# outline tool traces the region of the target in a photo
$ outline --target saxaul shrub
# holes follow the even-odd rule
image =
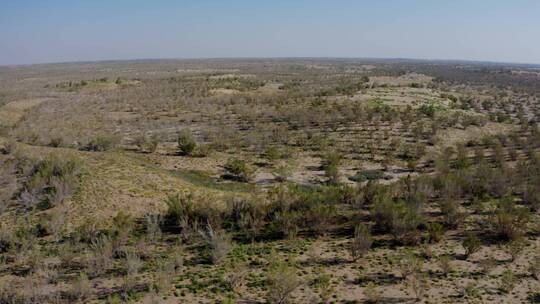
[[[267,299],[269,303],[276,304],[285,304],[290,303],[292,293],[301,285],[301,281],[298,277],[294,268],[281,261],[273,261],[270,265],[267,274]]]
[[[368,252],[372,245],[373,239],[370,232],[368,227],[364,225],[360,224],[355,227],[354,234],[350,244],[350,251],[353,261],[356,261]]]
[[[325,172],[325,176],[327,177],[330,184],[335,184],[339,183],[340,176],[339,171],[339,166],[343,157],[337,152],[332,151],[327,153],[323,157],[322,163],[322,167]]]
[[[200,231],[201,236],[203,237],[207,244],[210,249],[210,253],[211,259],[214,264],[218,264],[222,263],[227,256],[230,251],[232,247],[231,240],[230,236],[223,231],[217,231],[213,229],[211,225],[207,225],[206,231]]]
[[[302,218],[300,213],[295,211],[282,211],[274,214],[274,219],[273,217],[272,224],[273,230],[279,233],[284,237],[288,239],[295,239],[300,229],[300,225]]]
[[[265,220],[267,214],[264,202],[258,201],[254,199],[247,199],[236,197],[228,202],[228,211],[227,218],[235,228],[244,233],[249,239],[253,240],[264,226],[266,221]]]
[[[465,249],[465,253],[466,257],[468,257],[480,250],[482,244],[480,240],[474,235],[470,234],[463,240],[462,245]]]
[[[100,152],[106,151],[114,149],[119,142],[119,137],[111,133],[101,133],[94,136],[86,145],[82,147],[82,150]]]
[[[190,155],[194,152],[197,145],[197,143],[194,138],[192,134],[189,130],[183,130],[179,135],[177,140],[179,153],[182,155]]]
[[[243,160],[236,158],[230,158],[224,167],[227,175],[225,176],[244,182],[249,182],[253,177],[254,170]]]
[[[526,229],[530,218],[530,211],[526,207],[517,206],[513,198],[511,197],[507,197],[500,200],[499,201],[495,210],[491,216],[491,224],[496,234],[505,239],[510,240],[516,239],[522,236]]]
[[[315,233],[319,235],[323,235],[327,232],[331,225],[336,214],[336,207],[332,204],[318,203],[311,206],[308,212],[307,219]]]
[[[451,271],[451,260],[449,256],[447,255],[442,255],[437,258],[438,264],[441,270],[443,275],[447,276]]]
[[[35,162],[26,169],[26,178],[20,196],[21,201],[25,204],[27,208],[39,207],[45,209],[61,204],[64,200],[73,194],[77,189],[81,172],[79,160],[73,157],[65,157],[63,158],[52,156]]]
[[[430,243],[437,243],[443,239],[444,235],[444,226],[441,224],[437,222],[432,222],[427,225],[428,234],[428,238]]]

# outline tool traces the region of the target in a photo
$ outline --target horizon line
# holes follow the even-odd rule
[[[76,64],[108,63],[117,62],[142,61],[147,61],[174,60],[178,61],[199,60],[271,60],[302,59],[315,59],[338,60],[362,60],[373,61],[378,60],[385,61],[410,61],[433,62],[460,63],[485,64],[502,65],[528,66],[540,68],[540,63],[520,62],[489,60],[465,59],[449,59],[427,58],[401,57],[366,57],[326,56],[276,56],[272,57],[264,56],[232,56],[228,57],[167,57],[116,59],[79,60],[67,61],[58,61],[12,64],[0,64],[1,68],[14,68],[47,65]]]

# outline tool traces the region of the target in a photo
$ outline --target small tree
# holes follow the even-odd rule
[[[195,149],[197,145],[197,144],[191,132],[187,130],[183,130],[180,134],[178,138],[178,144],[179,152],[183,155],[191,155]]]

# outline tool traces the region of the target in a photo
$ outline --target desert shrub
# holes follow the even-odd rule
[[[539,256],[535,256],[530,263],[529,267],[529,271],[534,279],[540,281],[540,254]]]
[[[171,288],[172,280],[176,273],[175,269],[173,264],[166,260],[162,260],[157,262],[157,268],[152,280],[152,286],[155,291],[159,294],[163,294],[167,292]]]
[[[130,252],[126,252],[125,257],[124,265],[126,273],[123,284],[123,288],[125,292],[129,292],[135,287],[136,283],[136,277],[139,273],[139,272],[143,265],[143,263],[140,257],[137,253],[129,251]]]
[[[201,236],[202,235],[210,249],[211,260],[214,264],[218,264],[222,263],[227,256],[231,249],[232,245],[230,236],[223,231],[217,231],[213,229],[211,225],[207,225],[206,231],[200,231]]]
[[[146,228],[146,233],[147,239],[151,242],[155,242],[155,241],[160,239],[162,235],[161,227],[163,220],[160,214],[147,214],[146,216],[145,214]]]
[[[440,241],[444,236],[444,226],[437,222],[432,222],[427,225],[428,234],[429,242],[434,243],[436,243]]]
[[[488,274],[490,273],[492,269],[494,269],[497,265],[497,260],[493,258],[494,257],[490,255],[484,259],[480,260],[478,263],[483,273],[487,275]]]
[[[379,303],[381,299],[382,296],[381,291],[378,290],[376,285],[372,282],[369,282],[364,289],[364,294],[366,298],[367,303],[373,304],[375,303]]]
[[[507,269],[502,272],[500,280],[498,283],[499,290],[500,290],[505,293],[510,293],[514,288],[518,280],[518,279],[512,270],[508,269]]]
[[[90,252],[86,259],[87,268],[90,274],[94,276],[98,276],[102,274],[112,266],[113,261],[114,249],[112,240],[107,236],[102,236],[91,242],[90,248]]]
[[[213,150],[211,145],[207,144],[198,144],[197,147],[194,152],[193,155],[197,157],[206,157],[210,155],[211,154]]]
[[[540,186],[536,185],[525,185],[525,190],[522,197],[523,201],[528,204],[531,208],[531,209],[535,211],[539,211],[540,209]]]
[[[165,201],[168,207],[164,218],[164,223],[173,226],[180,228],[183,236],[188,239],[197,234],[199,227],[209,224],[213,227],[221,227],[222,223],[223,215],[221,211],[215,207],[213,203],[204,197],[196,197],[189,193],[177,193],[175,194],[169,195]]]
[[[70,294],[72,298],[80,301],[84,301],[86,300],[91,296],[92,292],[92,286],[86,274],[81,272],[71,287],[71,289]]]
[[[413,252],[409,251],[406,251],[401,257],[401,259],[399,263],[399,270],[403,279],[406,279],[412,275],[416,273],[418,273],[422,271],[423,264],[420,258],[417,257]]]
[[[264,204],[254,199],[234,198],[228,202],[228,208],[229,212],[227,217],[234,227],[240,231],[245,233],[247,237],[253,240],[263,227],[265,223],[266,212]]]
[[[272,221],[272,226],[274,230],[282,235],[288,239],[295,239],[300,229],[299,225],[302,219],[300,213],[295,211],[281,211],[274,214],[274,217]]]
[[[458,169],[463,169],[468,167],[469,166],[469,162],[467,150],[464,144],[457,144],[455,166]]]
[[[358,224],[355,228],[353,239],[351,240],[350,249],[351,256],[354,262],[361,257],[370,249],[373,242],[373,240],[368,227],[364,225]]]
[[[336,207],[332,204],[318,203],[311,206],[307,214],[307,219],[310,224],[310,227],[319,235],[324,235],[328,230],[336,214]]]
[[[150,136],[145,134],[142,134],[135,138],[135,144],[139,150],[140,151],[146,153],[153,153],[155,152],[157,148],[159,143],[158,139],[154,136]]]
[[[100,152],[107,151],[113,149],[117,145],[119,141],[118,137],[112,134],[108,133],[100,133],[102,134],[98,134],[87,143],[82,149],[87,151],[91,151]]]
[[[192,134],[189,130],[183,130],[179,135],[177,140],[179,152],[183,155],[191,155],[194,151],[197,145],[197,143],[194,138]]]
[[[291,167],[286,163],[282,162],[275,165],[272,171],[272,173],[275,177],[276,181],[281,182],[286,182],[289,177],[291,174]]]
[[[236,292],[240,292],[240,288],[245,284],[246,278],[247,273],[248,275],[249,269],[244,265],[234,265],[234,270],[229,272],[226,276],[225,280],[228,286],[232,291]]]
[[[339,166],[341,162],[342,156],[337,152],[334,151],[326,153],[323,157],[322,164],[322,168],[323,168],[325,172],[325,176],[328,178],[328,182],[332,184],[337,184],[339,181],[340,176],[339,173]]]
[[[419,233],[417,229],[422,220],[419,214],[417,209],[403,202],[398,203],[393,205],[392,216],[392,222],[391,227],[392,233],[396,239],[400,242],[404,244],[416,244],[419,239]]]
[[[456,201],[448,200],[442,200],[440,203],[440,208],[443,215],[444,224],[450,228],[456,228],[462,223],[464,218],[464,214],[459,210],[459,205]]]
[[[36,162],[32,165],[27,173],[27,177],[19,197],[27,209],[37,207],[44,209],[50,208],[62,203],[67,198],[73,194],[77,189],[81,172],[79,162],[79,160],[73,157],[67,157],[63,158],[51,156]]]
[[[480,249],[482,245],[481,241],[474,235],[470,234],[463,240],[462,245],[464,247],[466,256],[468,257],[473,254],[480,250]]]
[[[228,175],[238,180],[245,182],[249,182],[252,178],[253,173],[253,169],[243,160],[236,158],[232,158],[226,163],[224,167]]]
[[[267,290],[268,288],[267,298],[268,302],[274,304],[283,304],[290,303],[291,294],[302,284],[294,269],[283,262],[279,261],[273,261],[267,273]]]
[[[491,216],[491,221],[494,231],[502,238],[510,240],[516,239],[523,235],[530,218],[530,211],[526,208],[517,206],[512,197],[507,197],[500,200],[499,201],[495,211]]]
[[[450,257],[447,255],[441,255],[443,256],[439,256],[437,261],[442,272],[445,276],[452,271],[451,270],[451,266],[450,261],[451,263]]]
[[[425,274],[421,272],[416,272],[407,277],[407,285],[412,289],[415,296],[417,300],[422,300],[425,296],[429,288],[428,282],[427,278]]]
[[[119,211],[112,220],[112,228],[110,233],[111,239],[113,243],[113,251],[115,254],[121,250],[127,243],[131,235],[134,228],[134,221],[132,217],[128,215],[121,211]]]
[[[526,247],[527,243],[523,237],[519,237],[519,238],[514,239],[507,243],[505,247],[505,251],[511,256],[511,261],[513,262],[519,255],[523,250]]]

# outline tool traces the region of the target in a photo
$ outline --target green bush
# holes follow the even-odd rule
[[[107,133],[97,134],[93,139],[92,138],[89,142],[84,148],[84,150],[91,151],[101,152],[110,150],[114,148],[117,144],[119,140],[118,139],[115,135]]]
[[[244,160],[239,159],[235,158],[232,158],[226,163],[224,167],[228,175],[232,177],[241,181],[247,182],[251,180],[253,172],[253,171]]]
[[[179,152],[183,155],[191,155],[194,151],[197,145],[197,143],[194,138],[191,132],[187,130],[183,130],[180,134],[177,141],[178,145]]]
[[[438,222],[434,222],[427,225],[427,228],[429,236],[429,242],[433,243],[437,243],[438,242],[444,237],[444,226]]]
[[[494,213],[491,218],[493,228],[498,235],[503,238],[509,240],[519,239],[524,233],[527,228],[527,225],[530,219],[530,212],[528,208],[517,206],[512,197],[506,197],[500,200]]]
[[[466,256],[468,257],[473,254],[480,250],[481,246],[481,241],[474,235],[470,234],[463,240],[462,245],[466,252]]]

